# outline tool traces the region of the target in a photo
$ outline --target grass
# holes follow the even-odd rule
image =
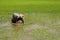
[[[58,0],[23,0],[25,1],[17,0],[18,1],[14,0],[0,0],[0,40],[60,40],[60,1]],[[11,17],[11,15],[15,12],[20,13],[20,12],[24,14],[25,16],[25,22],[23,26],[23,24],[19,26],[16,26],[9,24]],[[35,25],[36,24],[38,25]]]

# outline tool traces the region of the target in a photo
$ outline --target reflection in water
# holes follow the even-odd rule
[[[8,34],[9,37],[8,40],[13,40],[11,39],[15,40],[18,39],[22,34],[23,36],[24,30],[24,24],[12,24],[11,29]]]
[[[17,32],[20,31],[24,31],[23,26],[25,25],[21,24],[12,24],[12,29]]]

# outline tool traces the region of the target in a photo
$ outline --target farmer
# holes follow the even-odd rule
[[[12,19],[11,22],[14,23],[18,23],[20,20],[23,24],[24,22],[24,15],[22,14],[15,13],[12,15]]]

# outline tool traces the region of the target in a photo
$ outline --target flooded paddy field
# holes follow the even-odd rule
[[[44,1],[39,0],[35,0],[31,1],[33,0],[27,1],[28,0],[23,1],[19,0],[15,1],[17,0],[13,1],[15,0],[0,0],[0,40],[60,40],[60,1],[58,0],[54,0],[56,1],[52,0],[48,1],[50,0],[42,0]],[[17,25],[11,24],[11,22],[12,14],[16,12],[16,13],[20,13],[24,14],[24,24],[18,23]]]

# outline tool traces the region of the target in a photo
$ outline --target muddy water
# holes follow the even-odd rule
[[[27,36],[29,35],[25,34],[26,32],[31,30],[33,29],[37,29],[43,27],[37,24],[33,24],[26,26],[23,25],[25,24],[20,24],[14,25],[16,24],[12,24],[9,22],[5,22],[7,23],[0,24],[0,36],[1,40],[5,40],[3,39],[7,40],[36,40],[31,36]],[[3,32],[3,33],[2,34],[2,32]],[[28,32],[28,33],[29,33],[30,32]],[[23,39],[23,38],[24,38],[25,39]]]
[[[23,25],[25,24],[12,24],[9,22],[5,22],[7,23],[0,24],[0,28],[12,29],[12,28],[16,30],[18,30],[20,28],[27,31],[28,30],[37,29],[43,27],[42,25],[37,24],[33,24],[25,26]]]
[[[39,37],[40,36],[36,36],[39,38],[36,38],[32,36],[31,37],[32,33],[31,30],[38,31],[35,29],[39,29],[44,28],[49,30],[46,30],[50,33],[54,34],[56,31],[56,35],[58,32],[54,29],[48,29],[47,25],[45,26],[38,24],[29,24],[31,25],[18,24],[14,25],[16,24],[12,24],[9,22],[5,22],[7,23],[0,24],[0,39],[3,40],[35,40],[39,39],[40,40]],[[38,34],[39,34],[39,33],[38,32]]]

